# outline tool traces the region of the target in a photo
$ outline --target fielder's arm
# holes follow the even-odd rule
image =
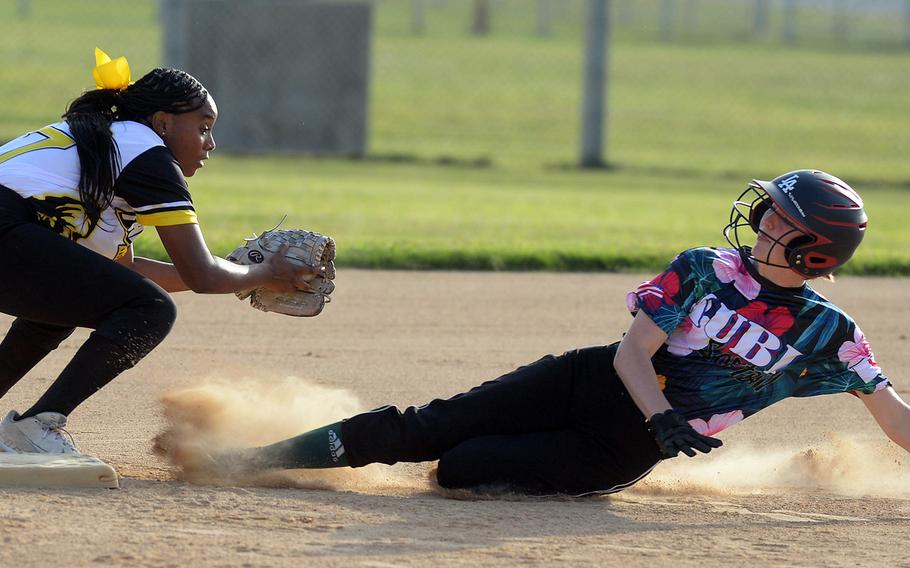
[[[170,293],[190,290],[189,286],[184,282],[177,271],[176,267],[172,264],[153,260],[142,257],[135,257],[132,244],[130,246],[127,253],[121,258],[117,260],[117,262],[131,269],[154,282]]]
[[[891,386],[869,395],[860,394],[860,398],[881,428],[891,440],[906,450],[910,453],[910,405],[903,401]]]
[[[263,264],[243,266],[212,255],[207,246],[199,225],[192,223],[156,227],[159,236],[179,276],[192,291],[199,293],[229,293],[263,287],[282,292],[290,292],[296,290],[306,290],[310,288],[306,278],[311,277],[316,273],[316,269],[308,266],[298,266],[286,259],[283,253],[273,255]]]

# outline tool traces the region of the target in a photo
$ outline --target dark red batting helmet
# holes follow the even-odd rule
[[[791,237],[789,232],[779,239],[770,239],[785,248],[786,267],[807,279],[830,274],[849,260],[863,239],[867,224],[867,217],[860,196],[845,182],[834,176],[818,170],[797,170],[782,175],[770,181],[753,180],[732,206],[730,222],[723,231],[729,243],[737,248],[742,248],[738,233],[738,227],[747,225],[758,234],[761,218],[769,208],[773,208],[790,225],[797,236]]]

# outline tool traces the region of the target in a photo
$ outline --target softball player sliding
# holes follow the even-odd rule
[[[783,398],[848,392],[859,397],[892,440],[910,452],[910,407],[901,400],[882,373],[861,330],[850,317],[810,287],[806,280],[827,276],[850,259],[865,234],[867,219],[860,196],[840,179],[820,171],[800,170],[767,181],[753,181],[734,204],[725,235],[733,248],[696,248],[680,253],[665,272],[642,284],[627,299],[635,320],[621,342],[549,356],[451,398],[401,410],[393,406],[382,407],[266,447],[237,450],[213,456],[206,466],[251,471],[269,468],[317,468],[439,460],[437,478],[442,487],[481,489],[495,485],[530,494],[616,492],[644,478],[660,460],[684,453],[691,457],[722,445],[714,435]],[[753,247],[741,245],[739,231],[746,226],[758,234]]]
[[[0,423],[0,451],[70,453],[76,448],[63,429],[73,409],[125,370],[133,366],[164,339],[175,320],[175,305],[166,292],[185,290],[209,293],[228,293],[263,286],[283,292],[308,287],[304,280],[313,271],[293,265],[278,254],[262,265],[240,266],[212,256],[205,245],[185,178],[193,176],[216,145],[211,132],[218,115],[214,100],[196,79],[180,70],[156,68],[131,85],[128,63],[123,57],[113,60],[97,49],[94,75],[99,89],[84,93],[70,104],[62,120],[0,146],[0,247],[7,255],[0,285],[0,312],[17,317],[0,345],[0,397],[79,326],[95,330],[44,395],[24,413],[9,412]],[[133,256],[132,242],[145,226],[155,226],[173,265]]]

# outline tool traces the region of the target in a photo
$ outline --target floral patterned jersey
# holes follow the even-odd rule
[[[868,394],[889,386],[862,332],[852,318],[807,285],[800,288],[782,288],[759,276],[752,263],[734,249],[704,247],[688,250],[678,255],[666,271],[638,287],[628,298],[628,308],[634,313],[642,309],[669,337],[652,359],[661,387],[670,404],[702,434],[712,435],[786,397],[861,391]]]

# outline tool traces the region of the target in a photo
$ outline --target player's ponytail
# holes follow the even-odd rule
[[[111,123],[118,120],[133,120],[148,125],[152,115],[159,111],[175,114],[191,112],[200,108],[205,104],[208,94],[200,82],[185,72],[174,69],[156,68],[134,83],[123,89],[100,89],[86,92],[70,104],[63,116],[69,126],[77,147],[81,167],[79,191],[86,215],[91,225],[95,225],[104,209],[110,206],[114,196],[113,187],[120,169],[120,155],[111,131]]]
[[[119,91],[111,89],[88,91],[71,103],[63,116],[75,141],[80,162],[79,194],[90,226],[95,226],[103,210],[109,206],[113,199],[113,186],[119,170],[120,162],[119,152],[111,132],[111,124],[117,115],[117,107],[123,103]]]

